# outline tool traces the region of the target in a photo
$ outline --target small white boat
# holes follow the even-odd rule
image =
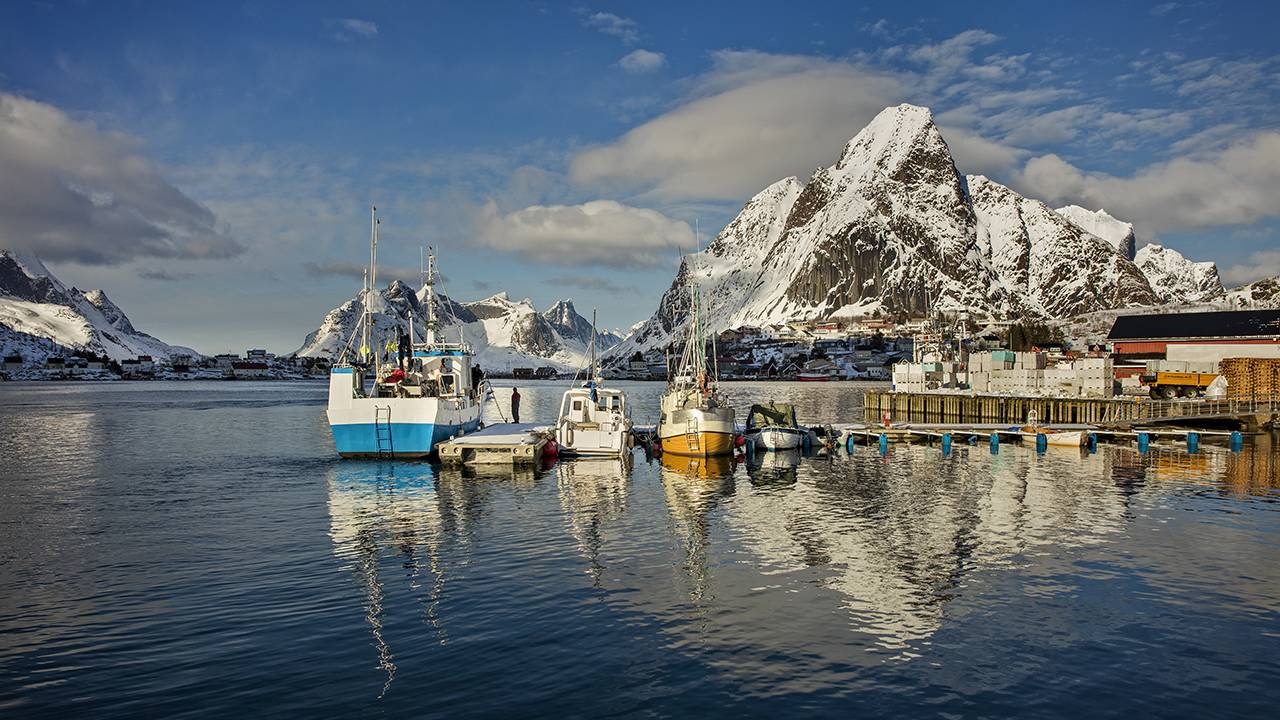
[[[1033,410],[1029,413],[1027,424],[1017,429],[1019,434],[1024,437],[1035,438],[1040,435],[1044,435],[1049,446],[1081,447],[1086,443],[1087,433],[1082,430],[1057,430],[1040,426],[1037,413]]]
[[[564,393],[556,427],[556,441],[562,454],[572,456],[623,456],[631,450],[632,426],[624,391],[602,387],[597,379],[595,355],[595,322],[594,311],[590,361],[587,380],[582,387],[572,388]]]
[[[803,445],[804,437],[809,433],[808,429],[798,425],[793,406],[788,404],[770,403],[765,405],[757,404],[751,407],[744,436],[758,446],[767,450],[789,450],[799,448]]]

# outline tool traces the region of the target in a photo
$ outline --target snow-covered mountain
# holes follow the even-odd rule
[[[1280,309],[1280,276],[1266,278],[1234,289],[1226,293],[1226,299],[1233,306],[1245,309]]]
[[[614,350],[615,356],[667,344],[688,315],[689,283],[696,277],[707,325],[713,330],[883,311],[892,314],[921,312],[927,309],[967,309],[999,315],[1061,317],[1105,308],[1154,304],[1158,299],[1144,276],[1114,245],[1042,204],[981,176],[961,177],[928,108],[902,105],[884,110],[846,145],[837,163],[818,170],[804,183],[793,177],[772,184],[754,197],[703,252],[686,257],[653,317]]]
[[[136,329],[122,310],[112,302],[102,290],[81,291],[63,284],[33,255],[0,249],[0,350],[4,355],[19,354],[29,363],[39,363],[51,355],[61,355],[67,352],[90,353],[120,360],[146,355],[165,360],[175,354],[200,355],[189,348],[170,345]]]
[[[1136,254],[1136,238],[1133,225],[1115,218],[1102,209],[1094,211],[1074,205],[1057,208],[1056,212],[1090,233],[1105,240],[1112,245],[1119,254],[1132,261]]]
[[[460,337],[471,345],[481,368],[505,373],[516,367],[553,366],[561,370],[574,370],[587,366],[592,324],[578,313],[570,300],[562,300],[540,313],[528,299],[512,301],[505,292],[470,303],[459,303],[438,292],[436,306],[442,319],[440,333],[445,339],[454,340]],[[349,341],[364,311],[361,293],[329,312],[318,329],[307,336],[296,354],[302,356],[336,358]],[[395,281],[374,298],[373,310],[375,337],[392,338],[398,330],[407,328],[411,316],[419,324],[424,316],[425,288],[417,292],[401,281]],[[617,344],[622,339],[611,333],[597,331],[597,353]]]
[[[1163,303],[1197,303],[1221,299],[1225,293],[1215,262],[1192,262],[1176,250],[1152,243],[1144,246],[1136,252],[1135,263],[1147,278],[1152,288]]]

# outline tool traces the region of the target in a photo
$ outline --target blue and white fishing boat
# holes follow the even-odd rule
[[[370,264],[364,288],[364,311],[360,321],[331,372],[327,413],[337,451],[344,458],[378,457],[419,458],[430,455],[438,443],[479,429],[483,390],[474,386],[471,350],[460,335],[456,343],[441,339],[434,288],[436,274],[434,254],[429,255],[424,277],[425,332],[422,342],[416,340],[412,313],[409,318],[408,335],[412,353],[393,362],[384,362],[375,348],[382,347],[386,339],[375,337],[372,306],[380,298],[376,291],[376,267],[379,222],[373,209]]]

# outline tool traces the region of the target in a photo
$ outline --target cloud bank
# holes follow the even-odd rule
[[[32,251],[47,260],[106,266],[144,258],[228,258],[243,252],[243,246],[218,228],[215,213],[190,198],[164,178],[154,164],[142,155],[137,140],[119,133],[102,131],[89,123],[77,121],[51,105],[0,92],[0,246]]]
[[[500,213],[495,203],[489,202],[482,211],[480,225],[481,241],[489,247],[515,253],[540,262],[579,265],[594,265],[618,268],[655,267],[670,264],[676,256],[676,248],[689,249],[694,243],[694,233],[687,223],[669,218],[655,210],[631,207],[611,200],[598,200],[578,205],[535,205],[507,214]]]

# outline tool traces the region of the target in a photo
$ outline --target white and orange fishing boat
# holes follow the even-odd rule
[[[708,363],[707,342],[700,319],[700,296],[695,281],[691,301],[691,321],[678,369],[669,379],[668,387],[661,399],[661,414],[657,428],[662,453],[693,457],[731,455],[735,448],[736,430],[734,410],[721,397],[713,360]],[[714,348],[710,357],[715,358]]]

